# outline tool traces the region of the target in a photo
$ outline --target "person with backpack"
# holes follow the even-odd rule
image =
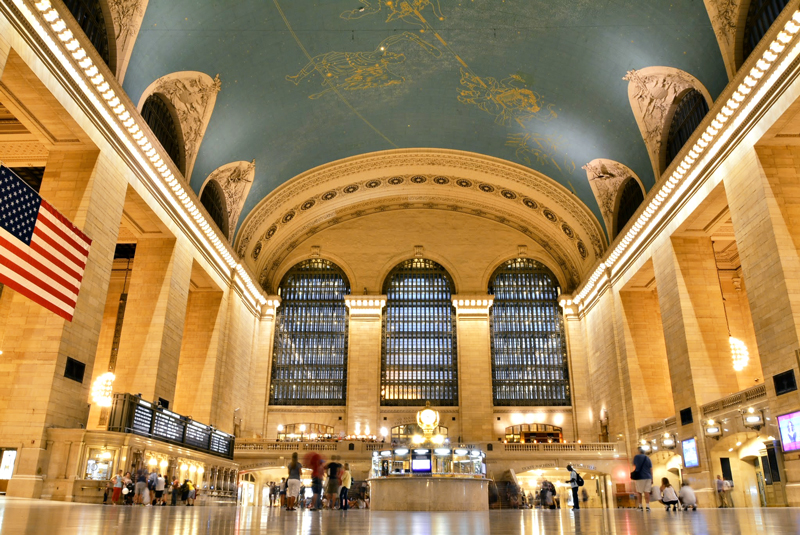
[[[646,454],[645,450],[640,447],[639,452],[633,459],[634,470],[631,473],[631,480],[634,482],[637,496],[638,508],[640,510],[650,511],[650,495],[653,485],[652,466],[652,462]],[[644,505],[647,509],[642,509]]]
[[[569,483],[571,487],[573,502],[573,510],[580,510],[580,504],[578,495],[579,487],[583,486],[584,482],[581,476],[575,470],[571,464],[567,464],[567,470],[569,471],[570,475]]]

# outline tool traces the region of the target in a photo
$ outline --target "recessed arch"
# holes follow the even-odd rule
[[[158,93],[153,93],[146,98],[141,107],[141,115],[170,158],[181,173],[185,173],[185,154],[183,133],[176,109],[165,95]]]
[[[701,123],[710,110],[710,104],[700,90],[693,87],[684,89],[673,102],[665,124],[661,155],[662,171],[666,170]]]
[[[552,259],[533,251],[527,251],[523,257],[518,252],[511,253],[497,257],[490,262],[481,280],[481,288],[488,288],[492,278],[498,269],[510,261],[520,258],[529,258],[546,266],[553,274],[557,279],[562,292],[565,287],[562,274]]]
[[[211,218],[226,238],[229,238],[229,224],[228,209],[225,194],[218,182],[211,180],[206,184],[201,193],[200,198],[201,203],[208,213]]]
[[[343,271],[349,283],[352,292],[358,293],[359,287],[359,280],[356,275],[355,271],[344,258],[332,253],[321,247],[319,252],[309,251],[301,251],[297,250],[290,256],[286,260],[280,270],[276,272],[275,283],[269,286],[270,290],[276,293],[279,286],[279,282],[283,280],[287,273],[298,264],[304,261],[318,258],[329,261],[334,264]]]
[[[740,6],[739,24],[737,29],[736,50],[735,55],[737,70],[745,62],[786,6],[788,5],[790,0],[743,0]]]
[[[616,197],[613,215],[613,226],[614,236],[618,236],[644,200],[645,194],[644,190],[639,182],[631,177],[619,187]]]
[[[94,47],[96,51],[112,72],[116,73],[117,52],[116,39],[111,11],[107,0],[64,0],[65,5]]]
[[[409,252],[396,255],[385,262],[375,280],[375,288],[382,292],[390,274],[394,270],[400,265],[415,258],[421,258],[415,256],[413,252]],[[431,260],[442,266],[448,274],[453,284],[452,294],[457,294],[459,289],[463,287],[457,267],[451,263],[448,259],[434,251],[424,250],[423,257]]]
[[[426,258],[414,258],[398,264],[388,275],[382,287],[387,300],[383,312],[381,361],[380,400],[381,406],[418,406],[429,402],[435,406],[457,406],[459,400],[458,357],[455,308],[452,302],[455,287],[449,274],[443,266]]]

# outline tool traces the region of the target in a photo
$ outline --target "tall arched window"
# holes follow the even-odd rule
[[[162,94],[154,93],[146,99],[141,112],[142,116],[181,173],[185,173],[185,165],[178,120],[172,111],[171,105]]]
[[[381,404],[391,406],[410,406],[421,405],[428,401],[437,406],[453,406],[458,404],[458,380],[455,312],[451,298],[455,287],[450,276],[442,266],[430,260],[416,258],[404,262],[393,269],[384,283],[384,292],[387,297],[383,321],[381,376]]]
[[[620,194],[616,217],[616,221],[615,236],[619,234],[644,200],[644,195],[638,182],[631,178],[625,184]]]
[[[229,237],[229,233],[227,211],[225,196],[221,186],[214,180],[210,180],[203,189],[200,200],[202,205],[204,206],[213,220],[226,238]]]
[[[562,311],[557,301],[559,292],[557,279],[545,265],[531,259],[519,258],[504,264],[496,270],[490,281],[489,293],[495,296],[490,311],[492,365],[492,378],[495,406],[555,406],[570,405],[569,374]]]
[[[284,277],[278,290],[282,300],[277,312],[270,389],[270,405],[346,405],[346,392],[348,329],[348,317],[344,297],[350,293],[349,281],[343,271],[333,263],[322,259],[310,259],[297,264]]]
[[[100,4],[99,0],[64,0],[66,6],[70,11],[98,53],[106,64],[113,70],[110,60],[110,50],[108,30],[102,8]]]
[[[705,116],[708,112],[709,108],[705,98],[700,91],[691,88],[679,101],[670,126],[667,143],[666,166],[668,167],[694,132]]]
[[[742,63],[746,60],[758,44],[787,4],[790,0],[752,0],[749,7],[745,24],[743,40],[743,46]]]

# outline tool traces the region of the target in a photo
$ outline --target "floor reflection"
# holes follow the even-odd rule
[[[512,534],[516,535],[583,534],[624,535],[643,533],[671,534],[680,533],[719,535],[767,535],[796,534],[800,525],[800,509],[712,509],[693,512],[667,512],[655,508],[650,514],[628,509],[608,511],[593,509],[578,511],[505,510],[480,513],[369,512],[365,510],[310,512],[288,512],[266,507],[136,507],[114,507],[0,498],[0,534],[49,535],[69,534],[92,535],[98,534],[153,535],[281,534],[294,535],[334,534],[349,535],[451,535]]]

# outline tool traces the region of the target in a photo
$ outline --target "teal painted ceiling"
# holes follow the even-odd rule
[[[610,158],[632,167],[648,188],[655,182],[648,156],[628,101],[626,71],[651,66],[672,66],[698,77],[715,99],[728,80],[703,0],[150,0],[123,86],[135,103],[154,80],[176,71],[198,71],[222,78],[222,88],[194,168],[191,184],[196,192],[213,169],[232,161],[257,159],[256,177],[239,224],[255,205],[283,182],[318,165],[354,155],[395,148],[429,147],[467,150],[523,164],[544,173],[574,191],[602,222],[599,209],[581,167],[595,158]]]

